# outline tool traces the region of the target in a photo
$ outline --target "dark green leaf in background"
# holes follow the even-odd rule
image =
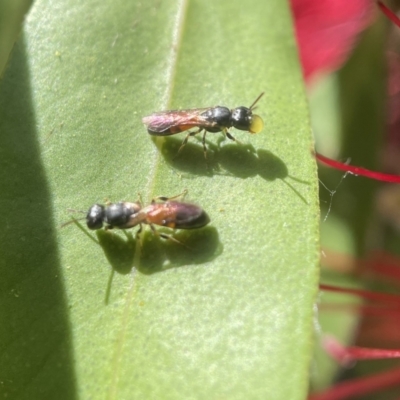
[[[381,143],[384,138],[386,95],[386,78],[384,50],[387,39],[387,22],[383,16],[365,32],[348,63],[337,73],[321,84],[315,95],[311,99],[311,107],[317,147],[322,153],[342,161],[349,159],[351,164],[375,170],[383,170],[382,166],[377,167],[382,151]],[[321,168],[320,178],[324,185],[335,193],[330,193],[323,187],[321,191],[321,201],[323,217],[321,228],[321,240],[323,251],[331,253],[331,262],[336,259],[336,269],[322,257],[321,261],[323,268],[320,282],[341,287],[364,288],[380,291],[389,290],[389,285],[378,286],[378,279],[369,279],[357,272],[357,268],[368,270],[366,260],[371,249],[384,248],[386,239],[382,232],[382,226],[376,211],[376,194],[379,186],[377,182],[366,178],[350,174],[346,175],[333,169]],[[320,333],[333,335],[344,345],[353,343],[358,334],[362,337],[362,329],[359,325],[361,312],[350,311],[362,300],[358,297],[335,293],[322,292],[320,299]],[[337,377],[338,365],[317,343],[318,352],[312,368],[312,386],[316,391],[328,387]],[[363,368],[364,363],[360,362],[357,367],[348,371],[349,375],[357,376],[359,366]],[[385,347],[384,342],[375,346]]]
[[[313,306],[318,282],[318,207],[315,163],[311,155],[312,146],[307,107],[288,6],[282,1],[189,1],[185,2],[61,1],[37,1],[31,9],[25,27],[0,86],[0,176],[3,223],[0,240],[1,299],[0,366],[3,393],[10,398],[109,398],[113,399],[154,398],[302,399],[306,396],[313,331]],[[146,202],[156,195],[175,195],[188,188],[188,200],[199,204],[209,213],[212,224],[202,230],[177,233],[175,237],[190,248],[163,241],[147,232],[141,249],[133,233],[109,232],[90,233],[92,240],[74,224],[59,228],[71,218],[66,209],[87,210],[94,202],[136,200],[139,191]],[[193,138],[178,158],[174,159],[184,135],[152,141],[140,119],[155,111],[172,108],[249,105],[264,90],[256,111],[266,123],[259,135],[236,131],[231,132],[242,144],[221,141],[221,134],[208,133],[208,168],[200,142]]]
[[[0,3],[0,78],[2,75],[10,53],[15,42],[16,41],[21,29],[24,16],[28,10],[33,0],[2,0]]]

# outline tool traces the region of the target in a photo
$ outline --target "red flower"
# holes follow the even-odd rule
[[[308,81],[318,73],[331,71],[340,67],[347,58],[355,44],[358,34],[368,26],[373,20],[376,8],[374,3],[369,0],[326,0],[322,1],[310,0],[292,0],[291,4],[294,17],[295,27],[301,62],[305,79]]]

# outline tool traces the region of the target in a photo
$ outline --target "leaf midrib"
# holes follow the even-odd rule
[[[120,367],[126,335],[129,317],[134,296],[137,279],[141,276],[136,273],[141,261],[141,252],[140,241],[136,241],[136,245],[134,261],[134,265],[131,272],[130,284],[126,294],[124,307],[121,319],[121,327],[116,340],[112,362],[111,381],[108,398],[113,400],[118,398],[117,391],[120,371]],[[161,102],[164,110],[171,108],[170,106],[173,92],[179,54],[181,47],[188,7],[188,0],[180,0],[177,9],[176,19],[173,29],[169,55],[167,60],[166,74],[167,78],[165,95],[162,98]],[[157,174],[161,160],[161,151],[162,145],[165,139],[157,136],[155,142],[156,146],[153,152],[154,161],[149,176],[145,191],[147,199],[154,196],[154,190]]]

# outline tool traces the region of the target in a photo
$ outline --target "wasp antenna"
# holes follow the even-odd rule
[[[86,218],[84,217],[82,218],[78,218],[80,219],[73,218],[69,221],[65,223],[64,223],[59,227],[63,228],[73,223],[77,223],[75,222],[83,220]]]
[[[253,110],[255,106],[260,99],[265,93],[266,92],[262,92],[256,99],[249,108],[251,110]]]

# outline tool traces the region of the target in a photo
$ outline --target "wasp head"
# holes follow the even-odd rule
[[[89,208],[86,218],[87,227],[92,230],[95,230],[100,229],[103,227],[103,223],[105,218],[105,209],[104,205],[96,204]]]
[[[257,115],[252,113],[252,109],[242,106],[236,108],[232,110],[231,118],[233,127],[240,130],[247,131],[251,133],[258,133],[262,130],[263,126],[263,121],[261,117]]]

